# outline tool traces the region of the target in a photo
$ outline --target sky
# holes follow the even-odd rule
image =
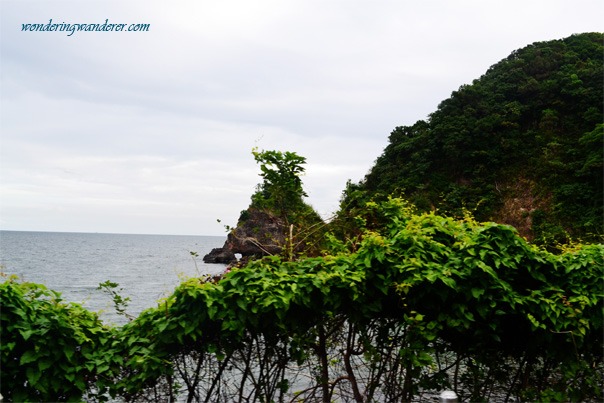
[[[564,38],[578,32],[604,32],[604,3],[600,0],[419,1],[387,0],[242,0],[112,1],[0,0],[0,230],[200,235],[225,235],[224,225],[234,225],[261,179],[251,149],[293,151],[307,158],[303,180],[308,202],[326,219],[336,210],[347,181],[360,182],[384,149],[392,129],[426,119],[450,93],[480,77],[490,67],[516,50],[535,42]],[[49,24],[126,24],[120,32],[52,31],[22,31],[23,24]],[[149,24],[148,31],[126,31],[133,24]]]

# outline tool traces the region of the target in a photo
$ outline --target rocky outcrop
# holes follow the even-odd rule
[[[253,208],[249,208],[239,221],[237,227],[229,234],[225,245],[232,253],[239,253],[243,256],[262,256],[279,254],[285,244],[286,240],[285,235],[287,226],[281,218],[267,212]]]
[[[231,256],[235,257],[235,254],[240,254],[244,258],[280,254],[286,242],[287,225],[284,220],[266,211],[250,207],[242,213],[236,228],[229,233],[226,241],[223,247],[214,249],[208,255],[204,256],[204,262],[209,263],[225,263],[221,258]],[[213,261],[217,256],[219,260]]]
[[[210,253],[209,253],[202,258],[205,263],[213,263],[230,264],[236,262],[237,258],[234,253],[227,249],[223,248],[213,248]]]

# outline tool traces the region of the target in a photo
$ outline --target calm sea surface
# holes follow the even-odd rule
[[[155,306],[159,299],[169,295],[183,278],[223,272],[226,265],[204,263],[201,258],[213,248],[222,247],[225,237],[205,236],[134,235],[120,234],[0,231],[0,270],[6,274],[16,274],[21,280],[44,284],[49,288],[61,292],[64,300],[80,303],[91,311],[102,311],[101,317],[109,323],[123,324],[127,319],[114,313],[111,298],[105,293],[97,289],[99,284],[108,280],[119,284],[120,294],[131,299],[125,312],[136,316],[143,310]],[[194,258],[190,252],[196,252],[199,256]]]

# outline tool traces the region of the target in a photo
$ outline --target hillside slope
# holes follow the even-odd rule
[[[585,241],[601,241],[603,225],[603,88],[603,43],[604,35],[600,33],[585,33],[558,40],[535,43],[513,53],[493,66],[480,78],[452,93],[427,120],[395,128],[389,138],[389,144],[361,183],[353,188],[365,191],[371,197],[394,195],[407,197],[422,210],[437,209],[443,213],[458,214],[464,209],[472,210],[477,218],[514,225],[523,236],[542,244],[551,244],[578,237]]]

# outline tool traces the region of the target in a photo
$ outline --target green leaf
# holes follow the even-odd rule
[[[32,362],[36,361],[39,357],[37,353],[35,351],[29,350],[28,349],[21,357],[20,361],[20,365],[23,365]]]
[[[72,346],[68,346],[67,345],[63,346],[63,352],[66,357],[70,362],[75,352]]]
[[[53,365],[53,362],[49,359],[43,359],[38,361],[38,367],[40,371],[43,371],[49,368]]]
[[[476,299],[480,298],[479,297],[485,293],[485,290],[481,288],[472,288],[471,291],[472,296]]]
[[[26,374],[28,382],[33,386],[39,389],[41,385],[38,385],[38,382],[41,376],[42,372],[38,370],[33,367],[28,367],[26,370]]]
[[[167,321],[163,321],[165,322],[160,323],[158,327],[158,331],[161,332],[165,331],[169,324],[169,322]]]
[[[456,282],[453,278],[449,277],[442,277],[440,278],[443,283],[449,287],[455,289],[456,287]]]
[[[243,310],[246,310],[247,306],[246,300],[239,298],[236,303],[239,308]]]
[[[26,330],[20,329],[19,332],[22,336],[25,341],[27,341],[35,332],[35,330],[31,329]]]

